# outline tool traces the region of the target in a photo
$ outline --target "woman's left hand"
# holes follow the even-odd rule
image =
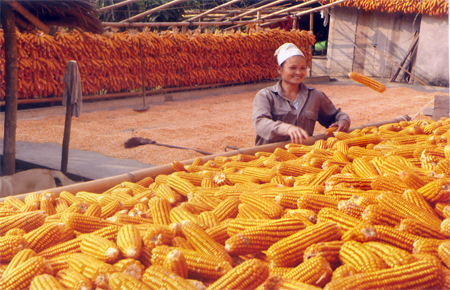
[[[340,120],[336,122],[335,122],[329,126],[331,127],[338,127],[338,130],[336,131],[348,132],[349,130],[350,125],[348,121],[344,120]]]

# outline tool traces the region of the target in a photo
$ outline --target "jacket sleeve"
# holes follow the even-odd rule
[[[336,108],[332,102],[324,93],[320,91],[316,91],[316,92],[320,97],[320,106],[318,120],[319,123],[326,128],[327,128],[333,123],[340,120],[346,120],[350,125],[350,118],[346,113],[342,112],[340,108],[336,109]]]
[[[252,120],[256,134],[262,138],[271,142],[276,142],[285,139],[288,134],[288,129],[293,125],[285,123],[281,121],[273,121],[272,111],[273,103],[269,96],[270,93],[264,89],[257,93],[253,103],[253,109]]]

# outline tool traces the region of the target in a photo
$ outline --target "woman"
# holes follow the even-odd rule
[[[316,121],[326,128],[331,127],[338,127],[339,131],[348,132],[350,125],[350,119],[348,115],[336,108],[328,97],[322,92],[313,88],[309,87],[302,83],[307,74],[307,67],[306,60],[302,52],[293,43],[286,43],[279,47],[275,53],[279,65],[278,71],[281,76],[281,80],[274,86],[266,88],[258,92],[254,100],[252,120],[257,136],[256,135],[255,145],[260,145],[291,140],[294,143],[301,144],[313,134]]]

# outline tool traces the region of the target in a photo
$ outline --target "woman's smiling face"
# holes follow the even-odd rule
[[[278,71],[280,74],[283,81],[290,84],[300,84],[305,78],[307,74],[307,66],[305,57],[298,56],[293,56],[289,58],[279,67]]]

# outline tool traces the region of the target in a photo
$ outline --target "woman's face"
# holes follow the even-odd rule
[[[306,59],[301,56],[292,56],[285,61],[279,68],[278,71],[280,74],[283,81],[284,82],[292,84],[300,84],[305,78],[307,74],[307,68]]]

